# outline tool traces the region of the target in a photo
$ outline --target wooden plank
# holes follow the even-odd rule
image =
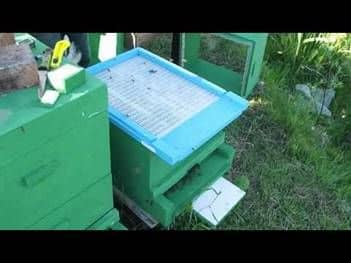
[[[11,45],[0,47],[0,93],[21,89],[29,87],[36,85],[40,85],[39,76],[37,68],[37,64],[34,58],[29,46],[25,44],[21,45]]]
[[[2,47],[15,44],[16,43],[15,41],[15,37],[14,33],[0,33],[0,47]]]

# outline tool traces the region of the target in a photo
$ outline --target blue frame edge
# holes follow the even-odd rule
[[[86,69],[90,74],[95,75],[108,68],[124,62],[136,56],[142,56],[150,61],[163,67],[173,73],[218,96],[220,98],[208,107],[180,125],[168,134],[160,138],[158,138],[110,106],[108,110],[110,122],[131,136],[157,155],[168,164],[173,165],[189,156],[193,152],[223,129],[229,124],[236,119],[247,109],[249,104],[247,100],[231,92],[227,92],[222,88],[177,65],[170,62],[142,48],[139,47],[123,53],[113,58],[94,65]]]

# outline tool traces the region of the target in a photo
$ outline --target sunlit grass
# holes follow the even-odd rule
[[[227,176],[234,181],[239,177],[249,180],[249,186],[245,197],[218,228],[223,229],[350,229],[351,179],[351,63],[349,58],[351,39],[349,34],[312,33],[299,34],[271,34],[267,45],[264,68],[262,78],[265,83],[264,88],[256,91],[250,99],[250,108],[238,121],[230,125],[226,130],[226,141],[236,149],[236,156],[230,172]],[[303,97],[295,91],[295,85],[303,83],[322,88],[336,88],[336,97],[331,106],[333,118],[319,118],[306,104]],[[176,221],[171,227],[177,229],[210,229],[207,225],[196,216],[189,207]],[[226,49],[217,50],[217,57],[226,56]],[[162,47],[161,43],[155,46]]]

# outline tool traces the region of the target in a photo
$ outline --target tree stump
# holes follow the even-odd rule
[[[15,38],[14,33],[0,33],[0,47],[2,47],[15,44],[16,42],[15,43]]]
[[[37,68],[37,64],[34,58],[30,48],[28,44],[18,45],[14,44],[0,47],[0,93],[2,93],[39,85],[39,76]]]

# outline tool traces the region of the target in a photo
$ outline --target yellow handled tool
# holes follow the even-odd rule
[[[39,66],[40,86],[39,84],[38,95],[40,100],[42,100],[43,96],[45,95],[45,91],[48,71],[52,69],[56,69],[57,68],[61,65],[65,51],[70,47],[70,42],[66,40],[61,40],[57,42],[56,43],[54,48],[52,51],[49,49],[45,50],[43,55],[41,57],[41,62]]]
[[[63,57],[65,52],[70,46],[70,42],[66,40],[61,40],[56,43],[53,51],[52,54],[50,62],[49,67],[53,69],[57,68],[61,65]]]

